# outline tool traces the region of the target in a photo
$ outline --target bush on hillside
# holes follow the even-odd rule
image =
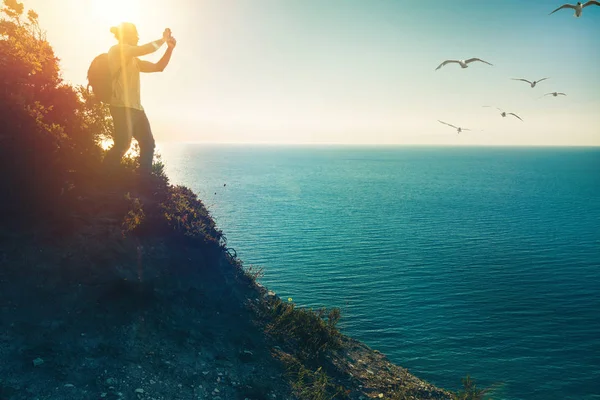
[[[97,170],[102,154],[97,140],[111,129],[106,112],[91,104],[89,97],[82,88],[75,88],[63,81],[60,75],[59,62],[38,23],[38,15],[32,10],[25,13],[24,5],[14,0],[4,0],[4,6],[0,12],[0,168],[3,173],[0,180],[0,209],[4,218],[17,215],[21,218],[57,208],[59,199],[76,183],[80,176]]]
[[[465,378],[461,379],[463,386],[463,390],[457,391],[455,398],[457,400],[482,400],[487,393],[488,395],[489,389],[479,389],[474,381],[468,374]]]
[[[336,326],[341,316],[338,307],[329,310],[322,308],[315,310],[295,307],[294,303],[281,301],[278,297],[274,297],[269,301],[268,312],[271,321],[267,327],[267,332],[279,339],[290,342],[293,348],[298,349],[297,356],[303,360],[318,360],[327,350],[339,348],[341,334]]]

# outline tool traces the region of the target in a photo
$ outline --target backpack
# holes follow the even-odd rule
[[[87,73],[88,83],[88,91],[90,86],[92,87],[92,91],[95,97],[100,101],[106,104],[110,103],[113,92],[113,83],[114,79],[110,71],[108,59],[108,53],[104,53],[95,57],[91,63]],[[118,77],[119,73],[118,71],[115,77]]]

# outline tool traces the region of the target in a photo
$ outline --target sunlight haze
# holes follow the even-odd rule
[[[141,44],[160,38],[164,28],[170,27],[178,42],[171,63],[163,73],[142,75],[142,102],[149,116],[157,141],[255,143],[433,144],[448,145],[600,145],[600,7],[586,7],[579,19],[569,9],[547,15],[564,2],[560,0],[526,2],[509,0],[416,2],[412,1],[302,0],[174,0],[170,2],[151,0],[24,0],[25,8],[35,10],[63,69],[64,79],[75,84],[87,84],[86,73],[91,60],[116,42],[108,29],[123,20],[137,24]],[[445,59],[467,59],[476,56],[493,64],[471,63],[466,70],[452,63],[434,71]],[[501,117],[495,107],[520,115],[524,121]],[[528,84],[511,78],[539,79],[550,77],[532,89]],[[437,120],[474,130],[460,134]],[[145,59],[156,61],[162,56],[165,47]],[[542,96],[553,91],[565,92],[567,96]]]

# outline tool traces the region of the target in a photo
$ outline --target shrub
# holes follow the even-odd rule
[[[266,328],[268,332],[285,341],[290,341],[292,346],[298,350],[298,356],[305,360],[316,360],[328,349],[339,348],[341,335],[336,326],[340,316],[339,309],[333,309],[328,312],[324,307],[317,310],[298,308],[292,303],[282,301],[278,298],[274,298],[269,305],[269,310],[271,321]],[[324,322],[327,314],[328,321]]]
[[[473,379],[468,375],[460,381],[463,383],[463,390],[456,392],[456,400],[480,400],[484,398],[484,395],[489,391],[486,389],[478,389]]]
[[[6,221],[18,215],[20,222],[27,215],[33,220],[42,213],[59,210],[59,202],[79,182],[87,180],[79,176],[96,170],[103,153],[97,143],[98,136],[111,130],[105,112],[91,108],[81,88],[74,88],[62,81],[57,58],[40,27],[37,14],[31,10],[26,13],[23,4],[13,0],[4,0],[4,6],[0,11],[0,110],[0,168],[4,173],[0,181],[0,212]]]

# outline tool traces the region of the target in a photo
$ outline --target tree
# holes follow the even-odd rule
[[[3,174],[0,178],[0,213],[5,213],[4,217],[28,215],[32,216],[57,208],[62,196],[80,182],[90,179],[90,174],[97,172],[102,155],[102,150],[98,143],[100,139],[111,133],[112,125],[105,107],[92,101],[85,88],[72,86],[62,81],[58,60],[38,23],[38,15],[31,9],[26,14],[24,5],[16,0],[3,0],[4,7],[0,11],[0,170]]]

